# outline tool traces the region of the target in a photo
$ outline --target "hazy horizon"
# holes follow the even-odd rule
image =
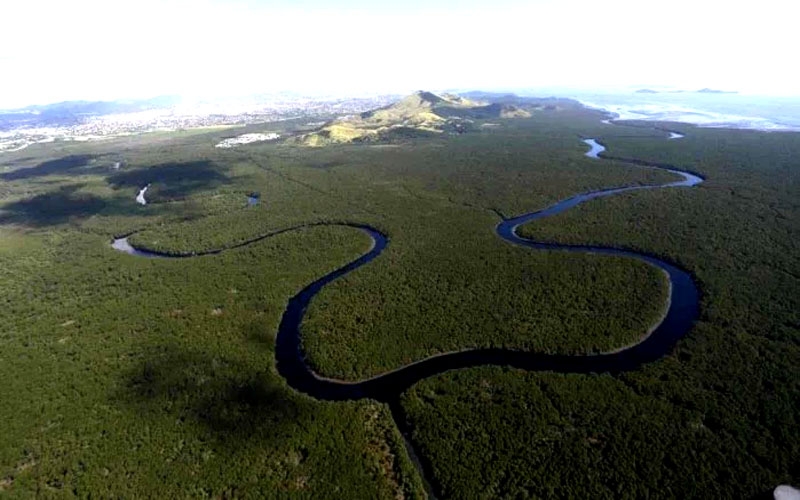
[[[708,87],[767,95],[797,95],[798,70],[792,66],[794,4],[775,0],[732,6],[719,1],[702,3],[679,0],[665,7],[624,0],[605,3],[601,9],[586,0],[560,2],[501,0],[491,3],[434,0],[385,5],[359,0],[337,0],[335,8],[318,0],[299,2],[149,0],[111,3],[88,0],[67,3],[41,0],[6,6],[6,25],[0,36],[3,47],[16,47],[0,56],[0,64],[13,78],[4,78],[0,88],[0,109],[68,100],[107,100],[171,95],[212,97],[292,90],[302,94],[403,93],[421,88],[527,89],[552,87],[596,89],[655,85],[689,89]]]
[[[419,86],[411,88],[386,91],[365,90],[356,92],[333,92],[321,90],[298,91],[291,89],[278,89],[270,91],[255,91],[244,93],[216,94],[200,95],[169,93],[146,95],[122,95],[104,98],[80,97],[46,101],[36,101],[12,107],[0,108],[7,111],[22,110],[34,107],[54,105],[64,102],[122,102],[147,101],[168,98],[174,98],[182,102],[197,102],[235,100],[245,101],[250,98],[284,95],[312,99],[353,99],[361,97],[367,98],[374,96],[409,95],[415,92],[428,91],[435,94],[481,92],[501,94],[511,93],[524,97],[555,97],[576,98],[576,96],[599,95],[610,96],[628,94],[638,94],[637,90],[646,89],[657,89],[657,94],[664,96],[696,93],[700,88],[677,88],[643,84],[638,86],[622,87],[575,87],[571,86],[551,87],[464,87],[430,88]],[[800,99],[800,95],[775,95],[740,92],[734,89],[711,89],[730,96]],[[717,95],[711,92],[711,96]]]

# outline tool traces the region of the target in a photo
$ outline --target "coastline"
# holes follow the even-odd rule
[[[626,94],[598,95],[577,96],[573,97],[586,108],[603,111],[612,115],[614,120],[626,120],[683,123],[701,128],[721,128],[770,132],[800,132],[800,99],[787,111],[780,115],[773,115],[771,107],[776,106],[774,102],[767,100],[760,106],[757,100],[725,103],[720,100],[726,97],[716,99],[688,98],[661,97],[649,95],[645,97]],[[728,97],[729,102],[735,98]]]

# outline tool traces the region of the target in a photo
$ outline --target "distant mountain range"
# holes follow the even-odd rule
[[[713,94],[732,94],[739,93],[736,91],[726,91],[707,88],[696,90],[657,90],[646,88],[635,90],[635,93],[646,94],[673,93],[690,93]]]
[[[82,123],[87,117],[138,112],[156,109],[170,108],[180,102],[180,98],[176,96],[160,96],[155,98],[134,100],[100,101],[67,101],[43,105],[34,105],[22,108],[9,110],[0,110],[0,130],[11,130],[22,127],[49,126],[47,127],[70,126]]]

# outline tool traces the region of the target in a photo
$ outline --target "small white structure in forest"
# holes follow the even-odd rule
[[[136,202],[142,205],[146,205],[146,200],[144,196],[146,192],[150,185],[149,183],[148,185],[141,189],[136,197]]]

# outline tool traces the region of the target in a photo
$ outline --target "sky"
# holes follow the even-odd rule
[[[407,92],[419,89],[526,89],[566,87],[599,90],[626,87],[714,88],[769,95],[800,95],[800,68],[796,63],[798,45],[794,23],[800,14],[800,3],[793,0],[726,1],[674,0],[669,2],[562,0],[496,0],[481,2],[466,0],[409,0],[388,2],[357,0],[232,1],[214,0],[11,0],[3,5],[0,27],[0,109],[72,99],[104,100],[174,94],[190,97],[232,96],[274,91],[352,95]]]

